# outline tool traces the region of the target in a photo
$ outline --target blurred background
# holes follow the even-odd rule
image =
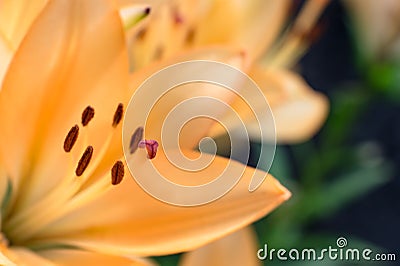
[[[260,248],[266,243],[272,248],[313,248],[320,249],[336,245],[337,237],[345,237],[351,247],[370,248],[377,252],[395,253],[399,262],[400,216],[400,70],[400,1],[332,1],[324,12],[318,24],[320,34],[315,38],[309,50],[295,68],[315,90],[322,92],[328,96],[331,105],[328,119],[318,134],[306,143],[292,145],[278,145],[276,156],[270,172],[294,193],[292,198],[272,213],[255,224]],[[252,143],[249,165],[256,166],[260,153],[260,144]],[[155,258],[161,265],[177,265],[180,255],[174,255],[165,257]],[[343,261],[326,261],[324,265],[345,265]],[[288,262],[264,261],[266,265],[282,265]],[[322,262],[291,262],[297,265],[313,265]],[[299,9],[304,4],[300,1],[297,5]],[[374,2],[382,5],[377,9]]]

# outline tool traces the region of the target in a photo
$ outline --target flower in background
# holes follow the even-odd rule
[[[365,0],[349,0],[343,2],[348,9],[350,14],[350,18],[353,23],[355,28],[354,32],[358,40],[358,46],[363,56],[364,56],[369,60],[400,60],[400,29],[398,25],[400,24],[400,2],[395,0],[385,0],[381,1]]]
[[[285,142],[300,142],[307,139],[319,130],[326,118],[328,110],[328,102],[325,96],[311,89],[299,75],[289,70],[304,53],[310,43],[310,36],[315,32],[314,27],[323,9],[329,1],[325,0],[315,0],[307,1],[298,17],[287,31],[289,9],[293,3],[289,1],[267,1],[259,0],[247,1],[243,0],[231,1],[218,0],[214,1],[188,0],[176,0],[174,1],[154,1],[154,13],[132,30],[128,31],[127,39],[129,48],[131,69],[136,70],[141,68],[156,60],[168,59],[183,51],[199,49],[209,49],[210,53],[215,52],[216,47],[233,48],[242,52],[246,61],[241,70],[248,74],[258,84],[268,100],[274,114],[278,141]],[[239,96],[233,104],[240,117],[247,116],[246,123],[254,140],[259,142],[255,118],[249,114],[251,110],[242,105]],[[214,128],[209,134],[213,135],[220,135],[218,128]],[[229,124],[229,116],[220,120],[224,124]],[[133,71],[132,80],[138,80]]]
[[[228,50],[205,49],[201,52],[191,52],[137,68],[130,78],[125,36],[117,7],[105,0],[56,0],[52,1],[31,1],[27,8],[24,1],[4,1],[0,20],[2,55],[2,88],[0,92],[0,186],[1,220],[0,263],[7,265],[77,265],[115,265],[146,264],[145,256],[162,255],[192,250],[242,228],[267,214],[289,197],[290,193],[271,176],[252,194],[246,189],[253,172],[263,171],[247,167],[243,177],[236,187],[220,200],[203,206],[184,208],[164,204],[150,197],[129,177],[122,180],[123,170],[121,143],[121,121],[123,109],[134,89],[135,82],[142,82],[147,76],[168,63],[204,57],[226,62],[237,62],[237,67],[244,68],[243,53]],[[168,163],[159,156],[154,159],[166,171],[173,171]],[[220,170],[228,160],[218,156],[215,160],[215,170]],[[149,11],[145,8],[138,7],[139,17],[144,17]],[[210,173],[214,171],[212,167],[207,169]]]
[[[377,1],[365,0],[367,1],[350,0],[343,2],[348,11],[356,46],[357,50],[358,67],[360,68],[360,74],[365,75],[365,79],[368,83],[368,87],[393,99],[400,99],[399,89],[400,73],[399,69],[400,61],[400,27],[398,26],[400,22],[400,5],[399,1],[389,0]]]

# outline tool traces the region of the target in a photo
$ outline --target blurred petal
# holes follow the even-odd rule
[[[260,0],[252,1],[230,1],[228,5],[227,1],[201,1],[197,0],[185,1],[178,0],[166,2],[156,8],[146,23],[139,27],[129,36],[133,67],[137,69],[156,59],[168,58],[182,50],[211,45],[232,45],[247,52],[252,60],[261,55],[275,40],[282,28],[290,2],[286,1],[264,1]]]
[[[49,0],[32,0],[28,1],[18,0],[0,0],[0,30],[4,35],[4,36],[11,46],[12,50],[16,50],[32,23],[44,7]]]
[[[312,137],[320,129],[328,114],[329,103],[327,98],[322,94],[315,91],[298,75],[293,72],[283,70],[268,70],[264,72],[260,72],[256,68],[251,76],[264,92],[268,100],[271,99],[271,108],[275,119],[277,142],[302,142]],[[253,128],[257,129],[257,126],[253,122]]]
[[[145,192],[130,178],[124,179],[123,183],[109,191],[106,195],[68,215],[46,228],[32,244],[49,243],[62,243],[100,252],[114,254],[133,254],[139,256],[160,255],[186,251],[196,248],[237,230],[259,219],[267,214],[290,197],[290,192],[275,179],[269,175],[261,186],[255,192],[249,193],[248,186],[253,174],[267,175],[263,171],[248,167],[233,161],[230,170],[235,172],[245,170],[240,181],[228,194],[216,201],[202,206],[187,208],[166,204],[150,196]],[[211,166],[202,171],[190,172],[180,170],[164,160],[159,158],[163,154],[158,154],[154,162],[158,161],[157,168],[161,173],[168,173],[168,179],[176,183],[203,184],[215,178],[215,174],[223,171],[229,160],[221,157],[215,157],[214,161]],[[137,162],[138,170],[141,175],[148,173],[149,162]],[[184,151],[188,156],[199,156],[198,152]]]
[[[57,265],[50,261],[43,257],[42,257],[28,249],[24,248],[14,248],[9,250],[14,259],[13,260],[16,264],[17,265],[34,265],[49,266],[53,266]]]
[[[313,136],[321,127],[327,116],[329,104],[327,98],[323,95],[311,89],[300,76],[292,72],[281,69],[271,69],[253,68],[249,74],[263,92],[271,108],[274,117],[276,129],[276,138],[278,142],[298,142],[303,141]],[[252,107],[256,113],[260,108],[264,108],[263,104],[264,99],[252,99],[260,103],[250,107],[238,97],[232,105],[246,124],[250,136],[253,140],[258,141],[260,137],[259,130],[260,127],[251,109]],[[214,136],[222,133],[220,127],[214,126],[209,134]],[[222,121],[223,124],[232,126],[233,120],[229,117],[225,117]],[[270,136],[266,135],[263,141],[271,141]]]
[[[57,265],[83,265],[87,266],[94,265],[111,265],[119,266],[126,265],[135,266],[152,265],[144,261],[131,259],[124,257],[115,256],[98,253],[88,251],[71,249],[58,249],[56,250],[47,250],[40,252],[42,256],[53,262]]]
[[[111,122],[117,105],[126,98],[128,79],[128,66],[124,35],[118,12],[108,1],[91,0],[87,1],[69,0],[56,0],[49,3],[35,22],[21,44],[11,63],[3,84],[3,89],[0,93],[0,117],[1,121],[0,142],[0,157],[8,174],[17,182],[22,177],[29,177],[25,181],[31,183],[19,189],[30,188],[19,196],[19,205],[27,201],[36,199],[51,189],[63,176],[59,173],[74,174],[70,163],[72,156],[64,152],[62,148],[65,137],[71,127],[80,122],[82,112],[89,104],[95,108],[96,115],[87,134],[96,136],[98,140],[94,145],[94,151],[99,150],[111,129]],[[78,159],[85,148],[83,142],[72,152]],[[121,134],[114,134],[119,139]]]
[[[7,253],[11,253],[10,252],[6,252],[3,248],[1,251],[0,249],[0,265],[5,266],[16,266],[16,264],[12,261],[10,259],[7,255],[10,255]],[[5,251],[7,254],[4,253]]]
[[[282,29],[290,5],[290,1],[281,1],[277,0],[267,1],[260,0],[254,1],[231,1],[228,5],[226,1],[221,0],[217,1],[210,1],[212,6],[206,16],[202,18],[196,28],[197,32],[197,36],[196,40],[198,45],[217,43],[233,42],[248,53],[253,60],[259,56],[274,42],[277,36]],[[209,25],[213,25],[211,31]]]
[[[4,76],[7,70],[13,54],[13,52],[6,40],[3,37],[0,32],[0,90],[1,92],[1,87]]]
[[[227,265],[234,266],[240,266],[244,265],[249,266],[261,265],[260,260],[257,259],[257,240],[254,232],[251,227],[245,227],[245,228],[231,234],[198,249],[189,252],[183,255],[179,265],[184,266],[204,266],[202,265],[213,266]]]
[[[359,48],[368,59],[382,59],[382,57],[386,59],[400,59],[400,34],[398,29],[400,13],[400,2],[396,0],[383,0],[379,1],[367,0],[349,0],[344,2],[344,3],[350,13],[350,18],[355,25],[354,34],[358,35],[359,40]]]

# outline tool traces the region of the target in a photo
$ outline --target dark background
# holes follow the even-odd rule
[[[400,103],[388,95],[377,92],[363,81],[367,78],[362,66],[357,65],[356,49],[350,33],[350,22],[340,1],[332,1],[322,18],[326,26],[326,31],[317,42],[313,44],[309,52],[301,61],[301,74],[314,89],[322,92],[329,97],[333,108],[340,103],[335,102],[338,91],[345,94],[349,84],[361,84],[362,89],[372,91],[372,99],[366,104],[353,125],[348,128],[348,137],[343,144],[356,145],[365,141],[374,141],[379,145],[384,159],[392,164],[393,170],[387,183],[369,192],[345,206],[335,214],[312,225],[308,230],[339,232],[345,235],[353,235],[368,241],[393,252],[398,251],[400,247],[400,232],[399,228],[400,220]],[[321,136],[317,135],[313,141],[317,142]],[[355,95],[349,92],[349,100]]]

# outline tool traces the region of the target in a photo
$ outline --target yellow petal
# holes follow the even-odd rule
[[[329,104],[327,98],[323,95],[311,89],[300,76],[292,72],[281,69],[264,69],[259,67],[255,67],[250,71],[250,76],[258,85],[264,94],[272,110],[276,128],[276,138],[278,142],[298,142],[306,140],[314,135],[321,127],[327,116]],[[250,137],[256,141],[260,141],[259,126],[251,110],[241,99],[237,99],[232,105],[246,124]],[[254,99],[257,103],[252,107],[256,113],[265,106],[262,103],[263,99]],[[233,120],[229,117],[225,117],[222,123],[228,125],[232,124]],[[210,134],[217,135],[221,133],[220,128],[214,127]],[[271,136],[265,135],[264,141],[271,141]]]
[[[51,250],[51,249],[40,252],[40,255],[55,263],[57,265],[83,265],[87,266],[94,265],[111,265],[119,266],[126,265],[135,266],[152,265],[143,260],[136,260],[123,257],[109,255],[81,250],[67,249],[61,249]]]
[[[249,227],[245,227],[245,228],[193,251],[187,253],[183,255],[179,265],[184,266],[204,266],[202,265],[213,266],[227,265],[234,266],[240,266],[244,265],[249,266],[261,265],[260,260],[257,259],[257,240],[254,231]]]
[[[267,214],[290,197],[290,192],[269,174],[263,183],[256,191],[249,193],[248,187],[253,174],[266,175],[263,171],[254,169],[233,161],[231,170],[235,172],[245,169],[241,180],[228,194],[216,201],[201,206],[188,208],[175,206],[164,203],[152,197],[142,190],[129,176],[118,186],[112,189],[109,193],[88,205],[70,214],[52,225],[48,226],[32,244],[48,243],[54,242],[68,244],[105,253],[120,254],[133,254],[138,256],[161,255],[192,250],[237,230],[259,219]],[[163,173],[169,173],[168,179],[177,183],[206,183],[225,168],[229,160],[217,156],[210,167],[202,171],[189,173],[177,169],[169,163],[162,159],[162,154],[158,154],[154,161],[157,165],[158,170]],[[138,170],[145,177],[149,177],[150,162],[137,162]],[[197,152],[184,151],[187,155],[200,156]]]
[[[108,1],[91,0],[87,1],[69,0],[57,0],[49,3],[32,26],[20,46],[11,63],[3,84],[3,89],[0,93],[0,157],[8,174],[17,182],[24,176],[26,182],[24,188],[30,188],[19,196],[19,202],[14,211],[26,202],[36,199],[51,189],[66,173],[73,176],[74,166],[88,143],[74,148],[75,158],[63,151],[63,143],[66,135],[72,126],[80,123],[82,111],[89,105],[95,108],[95,115],[88,134],[96,136],[100,143],[94,144],[94,160],[99,147],[106,138],[107,133],[111,131],[111,125],[116,106],[126,98],[128,79],[128,63],[123,30],[118,12]]]
[[[14,51],[17,48],[28,30],[34,20],[45,6],[48,0],[33,0],[28,2],[20,0],[2,0],[0,3],[0,32],[2,32]]]

